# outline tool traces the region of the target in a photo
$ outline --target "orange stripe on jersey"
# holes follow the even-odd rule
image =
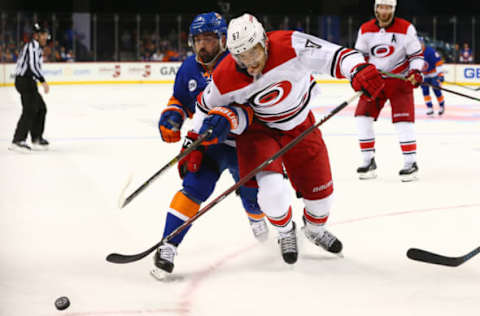
[[[180,106],[182,106],[182,104],[176,97],[172,96],[171,96],[167,104],[168,105],[172,105],[172,104]]]
[[[170,203],[170,208],[173,209],[189,218],[193,217],[198,211],[200,207],[200,205],[192,200],[186,196],[183,192],[180,191],[176,193],[176,194],[172,200],[171,205]]]
[[[440,60],[436,62],[436,65],[437,67],[443,65],[444,63],[444,61],[442,60]]]
[[[175,105],[181,107],[183,109],[185,109],[188,114],[188,117],[191,118],[193,117],[193,113],[192,113],[187,109],[183,105],[176,97],[172,96],[171,96],[167,104],[167,107],[171,105]],[[185,113],[183,113],[182,116],[183,118],[185,115]]]

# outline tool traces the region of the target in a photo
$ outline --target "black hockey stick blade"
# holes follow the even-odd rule
[[[476,255],[480,252],[480,246],[467,254],[463,256],[455,257],[449,257],[433,253],[422,249],[412,248],[408,249],[407,253],[407,257],[413,260],[419,261],[427,263],[435,264],[453,267],[456,267],[462,264]]]
[[[128,255],[113,253],[108,255],[106,258],[107,261],[112,263],[121,264],[125,264],[137,261],[142,259],[147,256],[160,246],[160,245],[163,241],[163,238],[162,241],[161,241],[143,252],[136,254],[132,255]]]

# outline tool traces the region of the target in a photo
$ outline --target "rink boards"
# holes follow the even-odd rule
[[[180,62],[153,62],[149,63],[141,62],[123,62],[119,63],[101,62],[78,62],[76,63],[45,63],[43,70],[47,81],[51,84],[116,84],[151,83],[160,84],[165,83],[172,84],[176,74],[181,64]],[[445,67],[445,78],[447,82],[453,82],[470,85],[480,85],[480,65],[447,64]],[[15,64],[0,64],[0,86],[13,86],[14,80]],[[348,83],[348,80],[342,80],[334,79],[327,75],[315,75],[316,80],[320,83]]]

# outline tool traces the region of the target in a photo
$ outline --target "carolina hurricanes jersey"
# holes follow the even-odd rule
[[[374,64],[378,69],[387,72],[399,74],[405,73],[409,70],[414,69],[421,71],[424,65],[423,60],[421,43],[418,39],[415,28],[410,22],[400,18],[394,18],[392,24],[386,28],[380,28],[376,19],[373,19],[363,24],[359,30],[355,48],[364,54],[370,63]]]
[[[309,111],[308,106],[309,100],[318,94],[318,88],[311,73],[325,73],[337,78],[351,78],[355,68],[358,64],[365,63],[363,56],[357,51],[345,48],[313,36],[295,31],[274,31],[268,33],[268,59],[260,77],[254,78],[238,66],[231,55],[226,56],[213,73],[212,80],[197,100],[197,119],[201,111],[206,115],[209,110],[217,106],[231,105],[236,103],[250,106],[253,110],[255,117],[270,127],[282,130],[291,130],[305,120]],[[238,127],[230,131],[236,134],[241,134],[248,124],[247,113],[239,107],[237,112],[239,113]]]

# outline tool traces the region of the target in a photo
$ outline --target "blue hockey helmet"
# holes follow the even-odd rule
[[[225,20],[219,13],[213,12],[209,12],[207,13],[203,13],[196,16],[190,26],[189,31],[189,45],[193,47],[193,37],[199,34],[209,32],[216,33],[219,38],[221,38],[221,35],[226,35],[227,31],[227,25]]]

